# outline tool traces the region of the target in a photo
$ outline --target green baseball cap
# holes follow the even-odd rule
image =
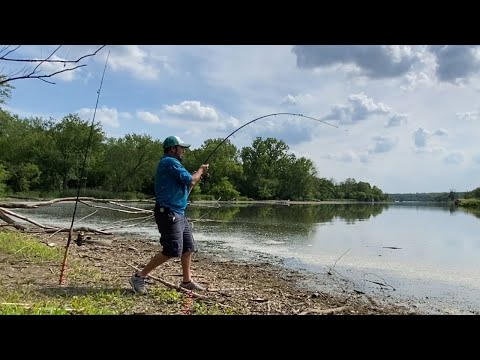
[[[180,146],[184,148],[188,148],[192,145],[191,144],[187,144],[182,141],[178,136],[170,136],[166,138],[163,143],[163,148],[168,148],[174,146]]]

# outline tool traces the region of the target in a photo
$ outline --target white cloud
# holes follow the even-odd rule
[[[385,127],[394,127],[406,124],[408,123],[408,115],[406,114],[394,114],[390,116],[388,120],[385,124]]]
[[[159,116],[147,111],[137,111],[137,117],[144,121],[148,123],[154,124],[159,123],[161,122]]]
[[[480,118],[480,112],[478,111],[473,111],[469,112],[460,112],[456,114],[457,118],[461,120],[472,121],[479,120]]]
[[[372,139],[376,142],[375,143],[374,148],[369,151],[372,153],[385,153],[390,151],[394,148],[398,141],[398,139],[391,138],[383,136],[377,136]]]
[[[459,164],[463,162],[464,160],[464,156],[462,152],[460,151],[454,151],[449,154],[444,158],[444,162],[448,164]]]
[[[414,142],[417,147],[425,147],[427,144],[427,140],[430,135],[430,132],[420,127],[413,133]]]
[[[433,135],[438,136],[448,136],[448,132],[444,129],[440,128],[441,129],[437,129],[433,134]]]
[[[351,150],[347,150],[349,151],[345,151],[337,153],[329,153],[325,155],[325,158],[328,159],[344,162],[346,162],[350,163],[358,159],[358,158],[357,154],[353,151]]]
[[[348,103],[345,105],[337,105],[332,108],[330,114],[326,115],[322,120],[339,120],[343,124],[351,124],[360,121],[365,120],[369,117],[375,115],[381,115],[390,113],[391,109],[386,105],[380,102],[376,103],[373,99],[369,97],[364,93],[360,93],[356,94],[353,94],[348,97]]]
[[[114,46],[109,46],[111,53],[108,62],[108,66],[112,68],[115,71],[125,71],[131,73],[136,78],[143,80],[154,80],[158,78],[160,73],[160,69],[166,68],[165,60],[164,58],[152,57],[148,52],[137,45],[116,45]],[[104,61],[106,54],[101,61]]]
[[[95,122],[100,122],[104,125],[116,128],[120,127],[120,119],[129,119],[133,116],[127,112],[120,112],[114,108],[108,108],[105,106],[100,107],[102,108],[97,109],[95,116]],[[90,122],[93,118],[94,113],[94,109],[83,108],[77,111],[76,111],[82,119]]]
[[[282,105],[302,105],[310,103],[314,101],[314,100],[313,96],[307,93],[308,94],[299,94],[295,96],[290,94],[283,98],[281,102]]]
[[[198,120],[210,122],[211,121],[217,121],[219,117],[215,109],[211,107],[207,106],[202,106],[199,101],[184,101],[180,104],[168,105],[165,106],[165,110],[168,114],[175,115],[183,117],[187,117],[194,121]]]

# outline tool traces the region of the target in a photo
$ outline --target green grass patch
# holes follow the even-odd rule
[[[7,254],[13,255],[16,257],[40,262],[47,261],[61,261],[62,255],[58,248],[52,248],[30,236],[23,234],[16,233],[8,231],[0,231],[0,252]]]
[[[50,314],[59,315],[73,314],[92,315],[119,315],[128,313],[134,304],[134,298],[125,293],[121,290],[114,291],[94,289],[86,294],[70,296],[51,296],[47,297],[34,291],[30,291],[24,287],[13,292],[4,292],[0,297],[0,315],[46,315]]]
[[[243,314],[238,310],[230,307],[226,307],[216,304],[208,304],[201,301],[195,301],[193,305],[193,309],[192,314],[201,315],[236,315]]]

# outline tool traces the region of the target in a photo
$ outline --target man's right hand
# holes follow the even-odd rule
[[[208,171],[209,164],[208,166],[208,164],[204,164],[200,166],[198,170],[199,172],[200,170],[202,174],[206,174]]]

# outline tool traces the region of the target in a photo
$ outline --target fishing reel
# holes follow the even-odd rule
[[[201,181],[203,185],[204,184],[205,186],[205,184],[209,178],[210,176],[209,171],[208,173],[208,169],[201,177]]]
[[[89,236],[85,236],[85,233],[82,231],[78,233],[77,238],[77,239],[73,241],[78,245],[76,246],[81,246],[86,244],[87,240],[89,240],[92,238]]]

